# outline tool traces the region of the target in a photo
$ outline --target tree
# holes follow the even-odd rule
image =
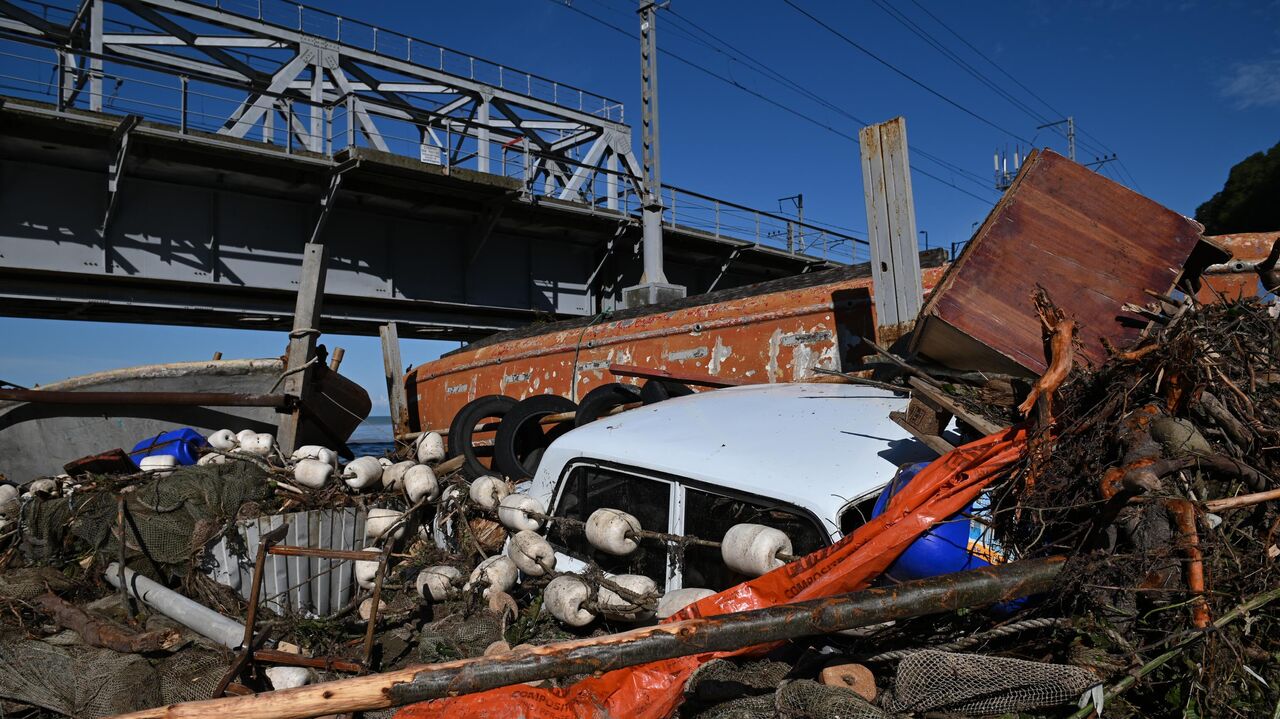
[[[1280,230],[1280,142],[1265,153],[1259,152],[1247,157],[1232,168],[1223,189],[1197,208],[1196,220],[1205,226],[1207,235]]]

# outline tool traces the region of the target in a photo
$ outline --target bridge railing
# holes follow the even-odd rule
[[[99,56],[103,61],[101,101],[103,112],[119,115],[135,114],[151,121],[171,125],[181,133],[218,134],[245,99],[242,87],[216,79],[185,74],[123,58]],[[661,189],[664,226],[845,263],[867,259],[866,242],[852,234],[665,184]],[[643,205],[635,178],[624,170],[584,164],[580,148],[553,157],[568,176],[581,167],[591,171],[575,192],[567,193],[565,178],[548,175],[546,159],[552,156],[531,145],[527,137],[505,142],[488,142],[489,172],[519,180],[527,199],[555,199],[582,212],[632,221]],[[295,94],[279,94],[273,118],[245,138],[282,153],[309,153],[330,157],[350,147],[371,147],[351,95],[316,103]],[[0,93],[56,104],[59,110],[89,106],[90,83],[82,83],[69,100],[60,89],[76,84],[74,74],[88,70],[69,70],[62,56],[68,52],[78,57],[72,68],[85,68],[92,53],[34,42],[28,38],[0,39]],[[478,169],[483,144],[475,138],[476,121],[439,115],[426,122],[379,117],[379,133],[389,152],[446,168]],[[495,135],[511,129],[494,127]]]

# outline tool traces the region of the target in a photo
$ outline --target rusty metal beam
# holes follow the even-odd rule
[[[286,407],[292,404],[293,398],[286,394],[263,394],[196,392],[49,391],[44,390],[0,389],[0,401],[9,401],[42,404],[101,405],[150,405],[257,407]]]

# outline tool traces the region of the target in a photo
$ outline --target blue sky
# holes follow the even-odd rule
[[[1051,130],[1035,130],[1041,119],[1072,113],[1081,131],[1081,161],[1113,150],[1123,163],[1105,164],[1103,171],[1188,216],[1221,186],[1232,163],[1280,141],[1280,2],[1027,1],[1018,3],[863,0],[792,0],[797,5],[948,100],[883,66],[780,0],[674,0],[659,20],[659,44],[707,72],[663,55],[660,66],[663,181],[753,206],[777,209],[777,198],[804,192],[808,219],[862,231],[865,224],[855,122],[848,115],[870,122],[906,116],[914,166],[942,178],[913,177],[918,224],[935,247],[964,240],[998,197],[990,185],[994,149],[1047,145],[1065,154],[1065,141]],[[632,126],[639,124],[639,54],[636,41],[585,17],[584,13],[634,32],[636,3],[625,0],[573,0],[575,12],[558,0],[486,0],[441,4],[388,0],[377,2],[314,2],[321,7],[623,100]],[[98,369],[148,362],[202,359],[219,350],[226,356],[278,356],[286,338],[276,333],[0,319],[0,379],[30,385]],[[344,371],[368,388],[384,414],[385,393],[377,338],[327,337],[325,343],[347,348]],[[909,22],[1032,110],[1028,114],[979,81],[908,28]],[[834,110],[777,82],[707,36],[704,29],[840,110]],[[427,361],[454,344],[406,340],[402,349],[406,364]],[[726,77],[790,111],[707,75]],[[957,34],[981,51],[991,63],[963,44]]]

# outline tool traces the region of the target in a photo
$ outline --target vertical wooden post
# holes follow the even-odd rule
[[[319,334],[318,326],[320,321],[325,284],[327,253],[323,244],[307,243],[304,250],[301,276],[296,301],[293,325],[289,341],[286,360],[286,374],[282,387],[284,393],[291,395],[305,403],[312,388],[313,368],[309,363],[316,359],[316,341]],[[281,451],[288,455],[296,448],[301,412],[300,408],[295,408],[281,421],[277,438]]]
[[[394,435],[398,437],[408,432],[408,408],[404,387],[403,374],[397,325],[393,322],[380,327],[380,332],[389,405]]]
[[[904,117],[898,117],[885,122],[863,128],[860,132],[863,177],[872,265],[873,289],[878,343],[887,347],[908,331],[922,305],[922,285]]]

